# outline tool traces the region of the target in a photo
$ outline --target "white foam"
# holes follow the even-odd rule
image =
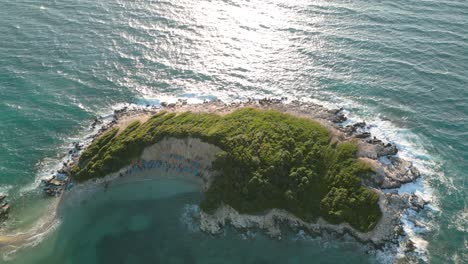
[[[0,185],[0,195],[8,195],[9,193],[9,191],[14,187],[11,185]]]
[[[8,235],[8,237],[16,237],[18,241],[14,241],[12,245],[8,245],[8,249],[2,252],[2,256],[3,260],[7,261],[13,259],[15,254],[20,250],[38,245],[40,243],[46,238],[48,234],[57,229],[60,224],[60,220],[56,216],[56,206],[58,201],[56,200],[51,204],[49,205],[47,213],[42,218],[38,219],[30,229],[16,232],[17,233]]]
[[[465,208],[461,210],[451,218],[453,219],[449,225],[450,228],[455,228],[460,231],[463,232],[468,233],[468,207],[467,209],[465,205]]]
[[[364,119],[369,126],[369,131],[373,135],[385,142],[390,142],[397,145],[399,151],[396,156],[412,162],[415,167],[420,171],[421,177],[414,182],[403,184],[400,188],[392,190],[387,190],[387,192],[397,191],[400,194],[414,194],[431,203],[426,205],[424,210],[439,211],[438,201],[433,189],[429,183],[429,179],[443,175],[439,169],[439,165],[435,158],[428,153],[422,144],[423,140],[408,129],[398,127],[389,120],[385,120],[378,115],[370,118],[367,116],[360,116],[354,112],[346,114],[350,123],[360,122]],[[431,222],[431,219],[425,219],[423,215],[412,210],[406,210],[406,212],[402,217],[401,222],[405,232],[414,244],[416,253],[420,259],[427,261],[427,248],[428,242],[421,236],[425,233],[432,229],[435,224]],[[404,249],[400,248],[399,252],[404,255]],[[386,161],[381,159],[382,163]]]
[[[34,181],[22,187],[19,192],[21,196],[31,192],[37,191],[43,179],[48,179],[52,177],[56,172],[62,168],[64,163],[71,161],[73,157],[79,155],[80,151],[74,151],[74,143],[78,142],[83,145],[83,149],[91,143],[94,135],[96,135],[101,128],[111,122],[113,118],[113,114],[107,114],[104,116],[102,116],[102,123],[96,125],[94,128],[90,127],[84,127],[81,133],[76,137],[71,137],[64,139],[65,143],[58,148],[62,150],[62,152],[57,153],[57,157],[47,157],[38,162],[36,166],[38,170],[34,179]]]
[[[450,189],[455,190],[457,189],[443,173],[440,169],[441,162],[429,154],[423,145],[424,140],[408,129],[400,127],[389,120],[385,119],[379,114],[375,115],[376,111],[365,106],[356,101],[341,97],[331,93],[328,98],[333,98],[333,102],[326,102],[317,99],[305,98],[301,100],[312,102],[323,106],[330,109],[337,109],[344,106],[343,113],[349,118],[342,125],[350,124],[365,121],[369,127],[368,131],[373,135],[386,143],[390,142],[396,145],[399,151],[396,156],[412,162],[414,166],[418,169],[422,176],[414,182],[405,184],[397,189],[387,190],[384,192],[397,192],[400,194],[414,194],[431,203],[426,205],[424,210],[439,211],[438,201],[433,189],[429,183],[429,180],[436,178],[440,180]],[[425,233],[430,230],[438,228],[436,223],[430,219],[425,219],[422,213],[410,213],[408,209],[402,219],[402,224],[404,229],[416,247],[416,252],[422,260],[427,260],[427,246],[428,242],[422,238],[421,234]],[[386,263],[393,263],[393,258],[391,252],[386,253],[385,251],[379,255],[379,262]],[[424,229],[414,225],[415,221],[424,225]],[[400,248],[398,250],[402,255],[404,249]],[[386,159],[380,159],[381,162],[385,163]],[[295,98],[287,98],[293,100]]]
[[[200,209],[198,205],[196,204],[186,204],[183,209],[183,212],[180,218],[180,220],[182,223],[188,230],[190,233],[200,232]]]

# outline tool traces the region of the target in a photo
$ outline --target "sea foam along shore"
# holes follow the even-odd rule
[[[212,234],[218,233],[225,224],[230,223],[237,228],[249,228],[254,227],[266,229],[269,234],[276,237],[280,235],[279,225],[283,223],[295,227],[300,227],[313,233],[317,233],[323,230],[334,232],[339,234],[348,233],[360,241],[369,243],[376,247],[381,247],[387,243],[400,244],[406,252],[412,250],[412,244],[401,227],[400,219],[404,210],[410,207],[417,209],[423,208],[426,202],[413,195],[399,195],[395,193],[384,193],[382,189],[398,187],[419,177],[419,173],[412,166],[410,162],[393,157],[398,151],[393,144],[386,144],[375,138],[371,138],[366,123],[358,123],[346,126],[342,125],[346,118],[341,109],[331,110],[314,103],[295,101],[287,103],[281,100],[261,99],[229,104],[218,101],[206,102],[202,104],[187,104],[183,101],[173,104],[161,104],[167,112],[208,112],[220,114],[225,114],[242,107],[253,107],[263,109],[272,109],[298,116],[310,118],[318,121],[330,131],[333,140],[340,141],[355,139],[359,141],[359,149],[358,156],[370,163],[377,172],[365,179],[363,183],[378,192],[380,197],[379,205],[383,213],[381,220],[371,232],[365,233],[358,232],[345,223],[338,225],[332,225],[327,223],[322,219],[315,223],[305,223],[290,213],[280,210],[274,209],[263,215],[241,215],[227,205],[221,207],[212,215],[201,212],[201,229]],[[220,151],[213,146],[195,139],[178,140],[174,139],[167,139],[146,148],[140,161],[159,161],[168,164],[174,161],[174,157],[178,157],[189,162],[194,160],[198,162],[204,160],[203,166],[197,167],[204,180],[201,183],[204,191],[208,188],[211,178],[217,174],[210,169],[211,162],[215,157],[211,155]],[[143,121],[151,115],[159,111],[160,107],[124,107],[114,111],[113,120],[100,129],[94,138],[115,126],[123,128],[135,119]],[[162,175],[166,172],[166,176],[175,175],[185,176],[181,171],[174,173],[170,170],[179,169],[176,165],[153,171],[141,171],[134,173],[130,170],[132,166],[142,166],[137,164],[123,168],[119,172],[94,181],[79,185],[98,185],[107,186],[111,181],[129,174],[139,174],[128,177],[130,181],[139,179],[138,175]],[[76,158],[64,165],[63,171],[67,172],[76,161]],[[188,178],[196,178],[192,168],[191,172],[187,174]],[[95,119],[93,126],[99,123],[99,119]],[[85,188],[74,188],[70,194],[77,190]],[[199,151],[207,148],[207,152]]]

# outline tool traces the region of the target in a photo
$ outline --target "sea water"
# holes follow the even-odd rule
[[[61,219],[60,227],[51,233],[46,240],[32,248],[26,248],[19,252],[15,262],[20,263],[228,263],[304,263],[314,259],[323,259],[322,263],[335,263],[350,260],[360,263],[370,260],[356,243],[344,243],[332,245],[330,239],[309,238],[300,232],[292,233],[281,240],[271,239],[258,230],[252,230],[241,232],[227,228],[224,233],[217,235],[209,235],[199,230],[198,204],[200,197],[200,188],[197,184],[179,179],[156,179],[152,181],[136,182],[116,185],[112,184],[84,197],[66,197],[64,203],[66,211]],[[355,250],[362,251],[362,254],[355,254]],[[338,249],[342,254],[335,254]]]
[[[90,131],[88,127],[94,116],[112,114],[112,109],[126,103],[151,104],[182,98],[195,102],[217,98],[227,101],[244,100],[250,97],[284,97],[315,101],[330,107],[344,107],[353,121],[365,120],[372,125],[371,133],[398,144],[401,156],[412,160],[422,173],[422,180],[404,188],[404,192],[415,192],[431,200],[431,206],[417,217],[426,228],[419,230],[407,225],[419,242],[420,260],[435,263],[464,263],[468,257],[468,219],[466,178],[468,147],[468,2],[463,0],[421,1],[406,0],[384,1],[299,0],[167,1],[74,0],[54,1],[22,0],[12,1],[0,0],[0,192],[7,194],[12,207],[9,220],[2,226],[2,233],[10,234],[27,229],[46,217],[51,200],[43,197],[39,188],[40,179],[60,167],[63,157],[73,142],[83,140]],[[181,251],[194,252],[187,259],[204,260],[213,259],[236,260],[243,255],[260,254],[258,261],[271,261],[270,255],[279,260],[328,262],[383,262],[388,258],[361,250],[347,249],[349,242],[324,238],[310,242],[297,242],[293,239],[271,240],[258,233],[253,241],[238,236],[244,235],[229,229],[222,238],[199,234],[179,252],[169,245],[158,256],[176,255],[182,261]],[[4,253],[1,261],[35,263],[37,259],[64,261],[112,257],[103,253],[111,247],[124,251],[130,247],[114,235],[127,232],[117,227],[105,227],[106,218],[96,218],[103,233],[77,232],[65,238],[60,234],[68,234],[67,229],[88,230],[84,225],[65,220],[67,213],[51,234],[40,237],[34,247]],[[142,202],[135,221],[125,213],[135,203],[120,201],[119,217],[146,230],[167,230],[165,241],[175,241],[190,230],[175,226],[186,205],[196,205],[198,195],[189,192]],[[171,221],[159,218],[157,212],[170,205]],[[154,217],[144,216],[145,206],[155,203]],[[150,251],[152,242],[131,244]],[[70,215],[94,210],[83,205],[84,211],[70,209]],[[128,233],[134,242],[140,240],[137,230]],[[110,202],[97,211],[113,210]],[[96,252],[87,248],[92,238]],[[133,253],[121,258],[132,262]],[[107,244],[95,242],[106,237]],[[82,246],[84,255],[75,252]],[[359,247],[350,242],[350,248]]]

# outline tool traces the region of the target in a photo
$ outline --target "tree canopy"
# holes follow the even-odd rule
[[[130,164],[132,160],[139,157],[145,148],[167,137],[183,138],[188,137],[195,137],[219,147],[223,150],[211,165],[219,174],[205,193],[201,202],[201,207],[204,211],[211,212],[223,204],[228,204],[242,213],[261,213],[273,208],[284,209],[307,221],[315,221],[319,216],[332,223],[346,222],[360,231],[370,231],[382,216],[378,204],[378,195],[361,184],[360,176],[370,171],[370,167],[356,159],[357,145],[353,142],[332,144],[327,130],[317,122],[271,110],[267,111],[250,108],[243,108],[223,116],[214,114],[185,112],[180,114],[161,112],[153,116],[144,123],[134,122],[119,134],[117,128],[109,130],[93,142],[81,155],[78,163],[72,170],[73,179],[80,181],[104,176]]]

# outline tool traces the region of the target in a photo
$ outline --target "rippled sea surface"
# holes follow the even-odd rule
[[[365,120],[374,125],[372,132],[386,140],[398,142],[402,156],[412,159],[423,173],[423,194],[432,200],[432,207],[421,220],[426,229],[416,235],[428,243],[421,243],[421,260],[433,263],[465,263],[468,258],[468,191],[465,181],[468,169],[468,3],[463,0],[421,1],[407,0],[382,1],[288,0],[175,1],[68,0],[58,1],[18,0],[14,1],[0,0],[0,192],[7,194],[13,210],[4,230],[19,226],[28,226],[40,217],[46,204],[37,189],[40,177],[49,175],[71,143],[81,138],[90,122],[96,115],[112,113],[112,108],[124,103],[146,104],[174,98],[240,100],[250,97],[287,97],[291,99],[314,100],[331,107],[344,107],[353,120]],[[386,259],[358,250],[349,250],[348,262],[381,262]],[[276,242],[260,239],[245,250],[270,254]],[[327,256],[339,255],[344,242],[326,241],[327,249],[321,262],[326,263]],[[307,246],[301,245],[297,250],[284,252],[301,260],[309,254]],[[191,199],[189,195],[158,203],[159,209],[172,201],[177,206]],[[237,235],[233,233],[226,244],[214,242],[213,246],[239,245]],[[30,250],[50,250],[51,241],[46,241]],[[0,260],[14,262],[23,252],[19,251]],[[160,218],[161,229],[175,227]],[[211,238],[198,235],[197,240],[209,244]],[[78,241],[86,240],[86,236],[78,234],[72,238]],[[178,253],[168,246],[167,257]],[[310,257],[312,262],[321,260],[318,254]]]

